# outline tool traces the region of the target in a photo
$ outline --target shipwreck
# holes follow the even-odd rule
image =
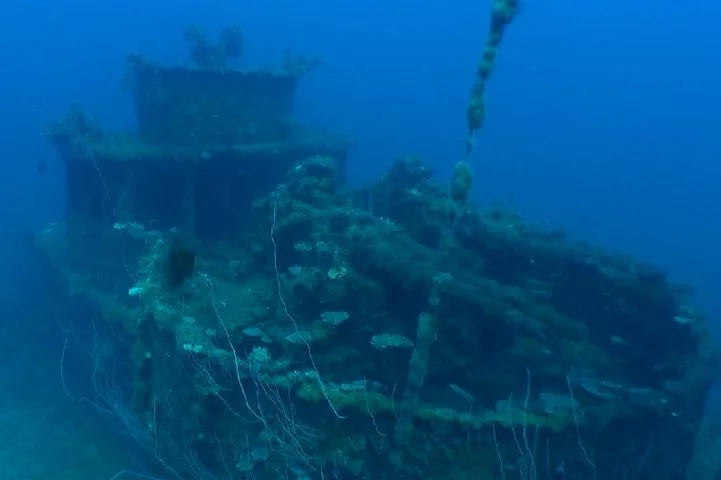
[[[67,181],[67,218],[40,231],[35,241],[55,282],[57,303],[81,303],[97,314],[66,329],[68,347],[89,353],[89,380],[97,407],[116,413],[167,478],[224,479],[252,478],[465,479],[492,478],[547,479],[562,465],[573,479],[677,479],[688,463],[701,408],[715,373],[716,358],[701,314],[692,307],[690,289],[670,282],[662,270],[590,245],[569,242],[561,232],[541,230],[501,207],[481,207],[452,192],[459,182],[469,188],[461,170],[449,185],[417,159],[400,159],[375,183],[363,189],[350,189],[343,178],[351,139],[301,124],[294,119],[294,94],[308,62],[293,62],[270,70],[240,70],[224,66],[164,66],[136,56],[129,58],[129,91],[137,113],[137,131],[108,133],[77,109],[46,132],[62,159]],[[112,344],[113,356],[94,355],[99,342]]]

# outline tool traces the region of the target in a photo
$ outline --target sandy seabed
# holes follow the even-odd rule
[[[59,374],[59,363],[53,360],[54,356],[30,347],[3,353],[4,358],[0,365],[0,480],[108,480],[122,470],[132,467],[132,458],[127,446],[116,432],[112,432],[108,425],[97,412],[85,404],[72,401],[64,394]]]

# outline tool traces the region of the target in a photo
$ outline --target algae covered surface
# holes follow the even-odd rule
[[[400,159],[376,184],[359,191],[345,188],[333,159],[313,156],[292,168],[278,187],[249,206],[253,226],[232,243],[208,244],[130,221],[103,225],[52,224],[38,236],[38,244],[70,293],[96,305],[105,326],[124,338],[118,347],[129,360],[133,374],[128,408],[156,435],[165,455],[172,458],[191,448],[208,468],[273,478],[289,464],[304,475],[335,469],[356,477],[391,478],[477,478],[480,472],[495,476],[500,469],[554,469],[562,461],[591,476],[639,459],[651,435],[655,440],[653,468],[677,471],[686,457],[677,447],[678,438],[689,438],[714,372],[715,354],[708,343],[703,317],[689,305],[688,289],[670,283],[662,271],[587,245],[569,243],[559,232],[545,232],[523,222],[517,214],[500,208],[482,209],[467,203],[461,211],[420,160]],[[178,242],[184,242],[186,267],[179,265]]]
[[[45,132],[65,161],[68,217],[43,229],[34,239],[53,287],[47,297],[58,304],[81,306],[90,313],[67,324],[64,352],[87,359],[87,404],[119,421],[148,459],[132,470],[145,478],[240,479],[499,479],[677,479],[684,472],[718,362],[703,316],[693,307],[690,289],[673,283],[661,269],[591,245],[569,241],[562,232],[539,228],[503,206],[478,205],[472,201],[473,172],[467,161],[458,162],[449,181],[438,179],[422,160],[398,158],[383,175],[361,189],[348,184],[344,171],[352,139],[297,122],[292,107],[297,81],[318,62],[292,57],[279,69],[245,71],[229,68],[221,52],[239,53],[243,39],[232,29],[215,48],[193,32],[197,68],[164,66],[131,56],[129,87],[139,119],[137,132],[106,132],[78,109]],[[491,17],[491,32],[468,110],[470,135],[482,126],[484,89],[505,29],[516,15],[516,2],[495,2]]]

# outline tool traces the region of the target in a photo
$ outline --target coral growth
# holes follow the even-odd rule
[[[482,478],[675,479],[683,472],[719,358],[708,339],[704,317],[692,307],[688,289],[671,283],[661,270],[592,246],[568,242],[562,233],[541,229],[502,207],[485,208],[470,201],[473,174],[467,162],[459,162],[450,183],[439,181],[421,160],[403,158],[365,189],[349,188],[343,177],[350,140],[296,123],[292,108],[297,76],[315,63],[296,58],[277,70],[245,71],[161,66],[134,56],[131,65],[139,131],[129,134],[104,132],[78,112],[52,126],[46,133],[64,159],[69,211],[67,222],[48,226],[36,239],[49,271],[67,291],[63,302],[83,301],[99,313],[89,321],[93,334],[65,343],[89,354],[89,385],[96,390],[87,402],[118,418],[167,478],[222,479],[314,479],[319,478],[464,480]],[[502,35],[518,10],[515,2],[497,1],[492,12],[491,30],[469,113],[470,134],[481,126],[483,93]],[[209,51],[203,36],[191,35],[202,67],[217,66],[241,51],[234,29]],[[116,366],[126,367],[129,384],[115,383]],[[704,423],[702,439],[712,434],[712,424]],[[703,459],[695,458],[694,471],[704,471]],[[97,338],[108,338],[113,347],[101,346]]]

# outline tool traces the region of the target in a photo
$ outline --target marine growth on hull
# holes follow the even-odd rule
[[[116,415],[153,462],[147,471],[165,478],[211,480],[264,479],[678,479],[688,462],[717,359],[708,339],[704,318],[690,304],[689,288],[671,283],[662,270],[593,246],[569,242],[561,232],[536,228],[513,211],[471,203],[472,172],[462,161],[449,182],[438,180],[420,159],[397,159],[386,173],[365,188],[349,188],[345,181],[346,158],[354,143],[348,137],[299,123],[293,113],[295,89],[316,60],[289,56],[281,67],[253,71],[232,67],[242,51],[242,33],[231,27],[214,44],[195,28],[187,33],[195,66],[166,66],[138,56],[129,57],[126,84],[138,115],[136,132],[107,132],[77,108],[45,133],[64,161],[68,210],[65,222],[48,225],[35,241],[55,282],[54,301],[94,311],[68,325],[66,349],[87,357],[90,400],[100,411]]]

